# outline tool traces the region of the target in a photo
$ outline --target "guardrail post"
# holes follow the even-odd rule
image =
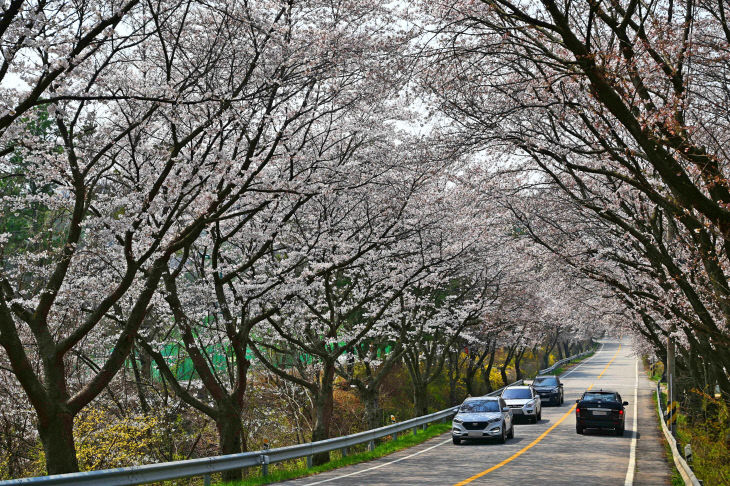
[[[205,474],[203,478],[204,480],[204,486],[211,486],[211,478],[210,474]]]
[[[340,449],[341,451],[341,455],[343,458],[348,456],[348,447],[344,447]]]
[[[414,426],[412,429],[413,436],[414,435],[416,435],[418,430],[418,426]]]
[[[313,466],[313,456],[311,455],[307,455],[306,458],[307,468],[312,468]]]
[[[427,424],[425,423],[421,425],[421,430],[424,431],[426,430],[427,426]]]
[[[268,455],[262,454],[259,457],[259,463],[261,464],[262,468],[262,476],[265,476],[264,477],[268,475],[268,465],[270,461],[270,459]]]
[[[397,440],[398,438],[398,432],[395,432],[391,435],[393,435],[393,440]]]
[[[372,438],[368,443],[368,449],[369,451],[373,451],[375,447],[375,442]]]

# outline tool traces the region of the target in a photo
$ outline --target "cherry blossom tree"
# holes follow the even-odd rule
[[[639,271],[641,284],[664,289],[652,293],[652,314],[670,294],[676,309],[657,321],[653,331],[687,343],[697,361],[714,370],[724,391],[728,367],[727,344],[727,219],[728,183],[725,169],[726,105],[715,101],[725,99],[727,84],[715,82],[725,68],[728,30],[723,2],[654,2],[648,5],[638,2],[515,2],[485,0],[481,2],[430,3],[423,8],[439,28],[429,46],[429,69],[423,83],[438,109],[454,120],[452,138],[476,151],[496,146],[528,175],[519,185],[554,183],[585,209],[579,214],[612,226],[618,239],[602,246],[602,255],[611,255],[613,268],[604,268],[600,280],[624,286],[619,293],[630,298],[635,319],[644,323],[648,295],[638,295],[625,273],[630,266]],[[610,250],[611,243],[627,249],[631,257]],[[659,324],[671,315],[683,324]],[[621,244],[626,235],[635,243]]]
[[[314,247],[291,245],[288,227],[302,224],[300,213],[330,193],[356,192],[359,186],[371,187],[368,178],[377,177],[377,172],[361,172],[357,165],[369,163],[367,159],[376,136],[388,140],[387,130],[375,128],[394,113],[383,103],[399,80],[386,76],[384,55],[397,60],[403,42],[394,34],[389,45],[364,27],[353,30],[353,24],[372,22],[381,37],[387,29],[398,30],[381,8],[363,10],[361,5],[340,5],[337,10],[316,2],[304,3],[287,12],[290,27],[285,37],[291,56],[278,61],[286,74],[279,88],[280,93],[266,105],[256,106],[251,117],[263,120],[257,131],[246,136],[250,147],[240,156],[256,167],[243,185],[247,199],[239,197],[224,220],[217,222],[184,253],[183,261],[172,261],[163,277],[165,284],[164,296],[185,348],[183,359],[190,358],[206,397],[194,397],[175,376],[159,349],[154,349],[146,340],[158,341],[170,332],[158,330],[139,344],[151,354],[182,400],[217,421],[221,454],[240,452],[243,441],[241,415],[244,405],[250,361],[246,351],[258,325],[281,313],[287,301],[300,295],[298,275]],[[210,356],[209,348],[224,351],[225,366],[218,366]],[[240,478],[240,471],[231,471],[226,477],[231,480]],[[324,37],[311,38],[316,27]],[[326,45],[332,50],[330,55],[322,55]]]
[[[41,246],[46,235],[34,235],[25,251],[4,254],[0,308],[0,342],[8,357],[12,371],[34,407],[49,474],[77,470],[72,432],[73,418],[107,386],[125,361],[156,294],[159,282],[170,266],[210,226],[248,203],[247,212],[258,206],[249,188],[268,163],[267,153],[278,147],[287,131],[271,129],[311,113],[307,106],[313,97],[327,98],[300,74],[319,70],[323,55],[296,59],[283,56],[292,45],[288,33],[293,19],[287,3],[255,12],[245,5],[183,3],[159,4],[124,20],[125,32],[139,24],[156,26],[152,34],[143,29],[129,50],[111,49],[120,62],[110,62],[107,71],[78,70],[65,89],[49,81],[46,92],[65,94],[44,103],[53,123],[51,134],[40,137],[34,127],[39,114],[19,118],[1,134],[9,149],[3,171],[23,190],[3,198],[4,214],[13,214],[39,202],[53,217],[54,246]],[[256,194],[284,190],[264,183]],[[91,355],[86,367],[73,360],[84,354]],[[273,117],[274,108],[291,117]],[[93,97],[73,95],[93,91]],[[123,47],[130,39],[118,39]],[[104,56],[92,60],[104,64]]]
[[[314,403],[312,440],[328,439],[333,403],[333,387],[338,361],[386,329],[399,298],[412,285],[429,276],[429,269],[447,257],[439,240],[431,237],[429,227],[445,217],[432,208],[418,206],[430,193],[424,190],[432,185],[434,165],[425,155],[428,151],[411,144],[411,150],[403,150],[397,162],[393,161],[394,146],[381,139],[359,154],[348,164],[347,189],[315,196],[292,220],[281,237],[292,251],[309,249],[297,279],[286,284],[296,289],[295,295],[278,314],[267,319],[268,324],[253,340],[253,349],[257,358],[273,372],[308,389]],[[315,457],[315,462],[326,461],[328,454]]]

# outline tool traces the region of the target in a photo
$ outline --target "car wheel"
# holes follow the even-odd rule
[[[456,437],[452,437],[453,444],[456,445],[460,445],[461,443],[461,439]]]
[[[504,423],[503,422],[501,429],[501,433],[498,439],[498,441],[500,444],[504,444],[506,441],[506,435],[505,428],[506,428]]]
[[[582,426],[578,425],[576,425],[576,431],[578,435],[579,433],[581,436],[584,432],[584,428]]]
[[[564,396],[561,392],[560,399],[559,405],[560,404],[561,406],[564,402]]]
[[[540,410],[537,414],[536,419],[536,423],[541,420],[541,408]]]
[[[624,434],[624,430],[625,430],[623,426],[619,428],[617,428],[615,432],[617,436],[623,436]]]
[[[510,439],[514,438],[514,426],[512,423],[508,436],[509,440]]]

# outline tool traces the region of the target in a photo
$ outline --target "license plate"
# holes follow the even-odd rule
[[[607,415],[607,412],[603,411],[593,411],[593,415]]]

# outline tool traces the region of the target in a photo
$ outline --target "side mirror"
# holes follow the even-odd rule
[[[576,403],[579,403],[580,401],[580,399],[576,399]]]
[[[629,405],[629,402],[628,401],[624,401],[622,405],[624,406]]]
[[[504,412],[508,412],[510,411],[510,407],[505,407],[501,410]]]
[[[563,387],[563,383],[559,383],[558,387],[559,385],[559,387]]]

